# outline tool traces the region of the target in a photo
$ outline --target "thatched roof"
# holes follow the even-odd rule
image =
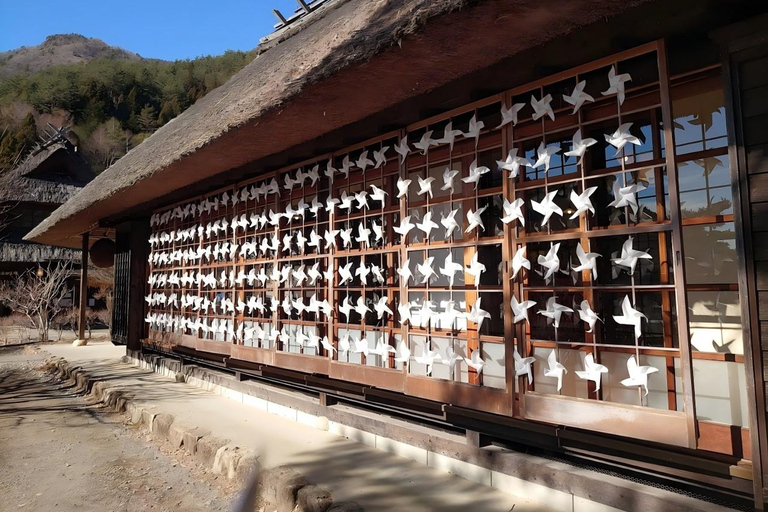
[[[79,261],[81,251],[68,248],[55,247],[51,246],[32,243],[18,243],[0,242],[0,262],[31,263],[38,263],[48,261]]]
[[[33,152],[16,167],[0,176],[0,203],[9,202],[31,202],[51,204],[63,204],[77,194],[95,176],[90,170],[87,163],[68,141],[59,141]]]
[[[217,174],[262,159],[361,120],[512,56],[592,23],[596,24],[645,0],[413,0],[338,0],[321,5],[317,11],[292,25],[259,47],[260,55],[236,75],[159,130],[109,168],[30,233],[26,239],[77,248],[80,234],[101,220],[113,217]]]

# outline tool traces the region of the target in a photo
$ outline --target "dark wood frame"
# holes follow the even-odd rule
[[[420,397],[494,413],[562,424],[693,448],[697,447],[697,424],[693,397],[692,358],[689,344],[684,269],[679,263],[675,268],[675,283],[666,287],[677,293],[676,309],[683,380],[684,412],[658,410],[634,406],[538,394],[527,390],[523,380],[511,378],[514,373],[512,349],[528,338],[524,327],[512,324],[510,316],[504,315],[504,337],[500,340],[488,336],[487,342],[503,342],[505,346],[506,387],[502,390],[486,388],[475,382],[465,383],[432,379],[409,374],[405,368],[398,370],[341,362],[331,358],[284,352],[275,348],[247,348],[237,344],[202,340],[191,335],[170,336],[166,333],[149,333],[153,336],[201,350],[226,354],[237,358],[371,385]],[[242,187],[273,178],[281,178],[284,173],[317,163],[324,167],[325,161],[389,139],[402,137],[435,123],[502,101],[508,105],[515,94],[551,84],[570,77],[640,55],[656,53],[659,73],[659,91],[649,98],[663,111],[666,159],[641,164],[628,169],[606,169],[605,174],[666,166],[669,178],[670,222],[646,226],[645,232],[670,232],[677,261],[683,261],[674,151],[674,141],[664,41],[656,41],[543,79],[414,124],[398,132],[393,132],[331,154],[323,155],[201,197],[209,197],[220,194],[225,190],[235,193]],[[583,404],[615,419],[598,423],[577,421],[573,414],[563,414],[564,405]],[[510,261],[518,239],[514,227],[504,226],[504,236],[471,242],[475,245],[486,243],[502,244],[502,254]],[[535,181],[515,183],[505,177],[501,188],[484,191],[486,195],[501,194],[514,199],[516,191],[539,186]],[[334,268],[338,257],[352,255],[354,251],[332,252],[312,257],[326,260],[326,268]],[[573,238],[573,233],[557,233],[548,235],[526,237],[526,241],[550,241]],[[501,149],[504,156],[513,142],[513,130],[504,127],[501,132]],[[520,284],[511,286],[503,284],[500,290],[506,307],[513,293],[521,293]],[[630,234],[636,230],[632,227],[614,228],[594,236]],[[326,333],[336,346],[336,320],[326,321]],[[428,248],[404,243],[400,245],[400,262],[405,259],[409,250]],[[450,248],[468,243],[464,240],[458,244],[442,243],[429,244],[429,248]],[[330,283],[326,289],[326,298],[332,301],[337,291]],[[399,176],[408,177],[408,160],[399,166]],[[409,206],[404,198],[400,203],[400,217],[405,216]],[[511,270],[507,264],[503,268],[503,283],[508,283]],[[410,328],[400,327],[402,340],[408,340]],[[234,262],[235,268],[263,262]],[[544,183],[566,183],[572,179],[565,177]],[[328,218],[329,225],[335,226],[336,220],[333,215]],[[401,298],[407,296],[406,288],[400,285]],[[626,113],[632,113],[632,102],[628,100]],[[273,263],[290,259],[275,256]],[[466,340],[482,341],[468,334]],[[277,326],[280,321],[276,314],[272,320]],[[417,207],[420,203],[414,201],[409,207]],[[515,379],[520,393],[515,394]],[[278,198],[273,198],[277,212]],[[670,429],[670,422],[680,427]],[[480,148],[487,147],[481,138]],[[233,297],[239,293],[234,287]],[[279,235],[280,227],[273,230]]]

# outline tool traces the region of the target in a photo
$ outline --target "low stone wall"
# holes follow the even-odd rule
[[[333,503],[332,495],[328,490],[312,484],[302,475],[289,467],[261,468],[259,461],[261,455],[241,447],[232,445],[228,439],[222,439],[193,425],[185,425],[175,420],[174,416],[146,408],[137,403],[126,389],[121,389],[120,385],[108,380],[99,380],[80,367],[72,365],[62,358],[51,358],[46,360],[42,368],[64,384],[71,384],[74,391],[114,412],[126,414],[133,425],[145,429],[155,441],[169,444],[172,448],[182,449],[203,466],[243,486],[249,485],[256,489],[256,502],[261,509],[279,512],[350,512],[363,511],[356,503]],[[181,374],[172,374],[173,361],[162,373],[185,380]]]

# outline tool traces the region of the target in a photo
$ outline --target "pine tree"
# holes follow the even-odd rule
[[[154,108],[151,105],[147,104],[142,109],[140,113],[137,118],[137,123],[142,132],[153,132],[157,124],[157,115]]]

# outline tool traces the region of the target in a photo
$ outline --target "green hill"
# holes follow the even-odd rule
[[[35,143],[33,132],[41,135],[49,123],[57,127],[70,126],[69,136],[87,158],[96,172],[102,171],[157,129],[182,112],[200,98],[223,83],[255,57],[255,52],[228,51],[224,55],[172,62],[141,58],[123,50],[108,47],[109,51],[95,51],[79,62],[43,66],[39,63],[29,66],[30,70],[39,67],[40,71],[19,73],[3,78],[0,74],[0,172],[11,167],[25,156]],[[48,46],[50,52],[58,44],[72,48],[73,38],[80,42],[99,41],[71,35],[49,37],[42,46]],[[62,50],[58,55],[68,55]]]

